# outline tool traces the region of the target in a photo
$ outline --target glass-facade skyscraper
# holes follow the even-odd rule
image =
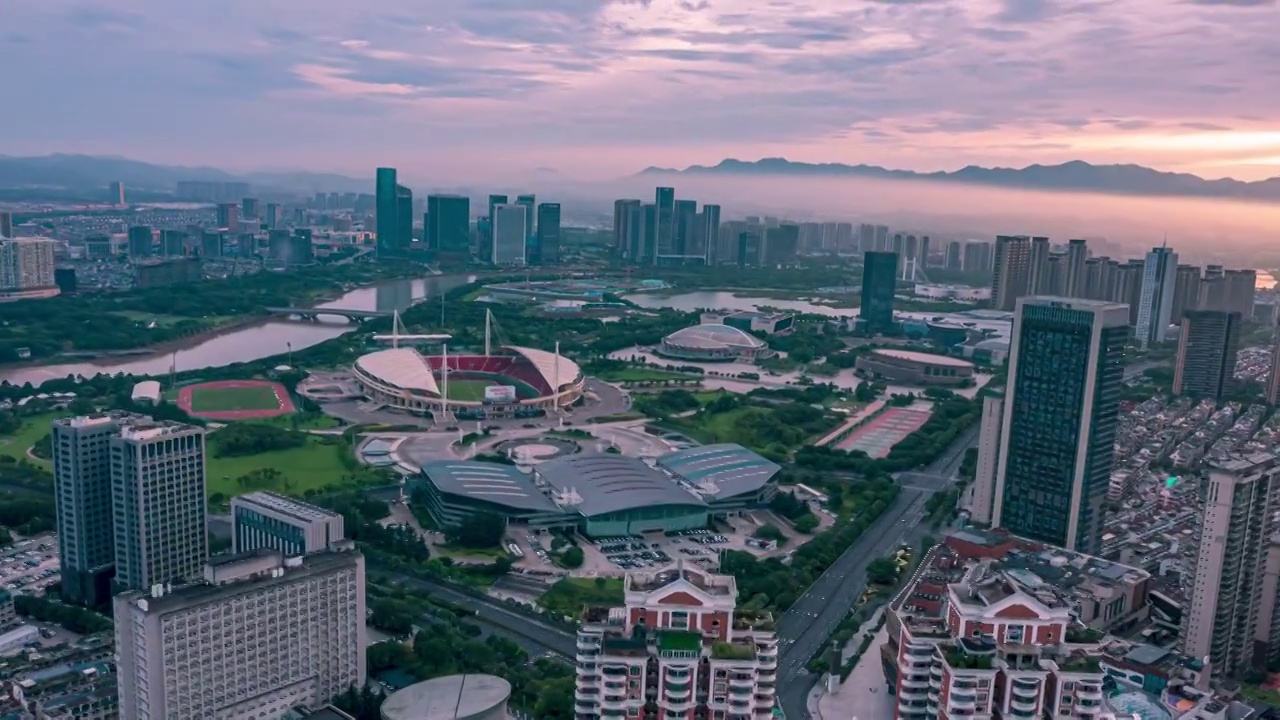
[[[657,187],[655,193],[655,222],[650,231],[652,235],[652,241],[648,243],[653,249],[655,261],[664,256],[676,255],[675,238],[675,189],[670,187]]]
[[[470,201],[468,197],[457,195],[432,194],[427,197],[426,227],[424,233],[427,249],[441,253],[470,256],[471,248],[470,223]]]
[[[1173,302],[1175,293],[1178,258],[1171,248],[1164,247],[1151,249],[1145,258],[1135,334],[1139,347],[1145,349],[1151,345],[1162,343],[1170,324],[1177,319],[1172,317]]]
[[[1121,303],[1058,297],[1025,297],[1018,300],[1013,327],[997,470],[992,524],[1019,536],[1090,554],[1097,554],[1101,546],[1103,505],[1109,487],[1120,398],[1123,386],[1123,350],[1128,334],[1128,307]]]
[[[561,220],[561,208],[559,203],[544,203],[537,205],[537,227],[536,234],[537,242],[538,262],[542,264],[558,264],[560,260]]]
[[[860,315],[866,333],[870,335],[889,333],[893,326],[893,306],[898,260],[898,255],[892,252],[869,251],[864,254],[864,261],[861,292]]]
[[[51,437],[55,486],[62,598],[67,602],[92,607],[105,605],[110,599],[110,583],[114,565],[113,511],[112,507],[110,438],[119,432],[119,425],[113,416],[101,415],[60,419],[53,422]]]
[[[376,241],[379,254],[394,254],[400,241],[398,193],[397,172],[395,168],[377,168],[376,173],[376,198],[375,202],[376,224]]]

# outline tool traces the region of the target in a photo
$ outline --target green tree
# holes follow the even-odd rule
[[[899,572],[897,563],[892,558],[878,558],[869,563],[867,570],[867,576],[869,581],[875,584],[884,585],[890,585],[896,582]]]
[[[561,554],[560,559],[562,564],[567,568],[574,569],[581,567],[585,560],[584,551],[579,547],[575,545],[568,548]]]
[[[505,519],[501,516],[493,513],[475,513],[467,517],[459,524],[446,530],[446,536],[449,542],[462,547],[479,549],[498,547],[505,533],[506,527]]]

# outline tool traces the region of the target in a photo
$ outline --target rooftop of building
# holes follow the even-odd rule
[[[555,503],[537,487],[533,476],[512,465],[470,461],[442,461],[423,463],[421,473],[441,492],[512,508],[536,512],[555,512],[559,510]]]
[[[234,497],[231,501],[233,508],[238,505],[250,504],[271,510],[298,520],[307,521],[324,521],[338,516],[338,514],[305,502],[269,491],[257,491]]]
[[[560,505],[570,507],[587,518],[641,508],[660,506],[703,506],[704,502],[660,471],[648,465],[641,459],[601,453],[584,453],[560,458],[538,465],[536,471],[538,479],[552,487],[561,498]]]
[[[733,326],[715,323],[706,323],[686,328],[675,331],[664,338],[664,342],[674,346],[711,350],[738,349],[758,349],[764,347],[765,343],[751,334]]]
[[[659,590],[682,580],[689,583],[706,594],[720,596],[736,596],[736,582],[733,576],[716,574],[686,565],[681,560],[676,568],[653,573],[627,573],[624,580],[626,590],[635,592],[650,593]]]
[[[756,320],[774,322],[782,320],[793,316],[789,313],[766,312],[760,311],[741,311],[730,313],[724,317],[729,318],[734,318],[746,320]]]
[[[740,445],[723,443],[694,447],[665,454],[656,459],[657,465],[692,485],[695,492],[705,498],[714,499],[731,497],[757,491],[771,480],[782,469],[777,464]]]
[[[226,575],[238,574],[228,566],[257,563],[254,567],[264,571],[238,577],[229,582],[199,582],[171,588],[159,586],[150,593],[133,591],[118,595],[115,600],[116,604],[127,603],[147,614],[163,614],[219,601],[238,595],[254,592],[270,584],[298,582],[354,565],[363,557],[354,548],[354,544],[348,541],[330,546],[329,550],[287,560],[277,551],[266,549],[213,557],[206,566],[206,575],[212,570],[228,571]]]
[[[431,679],[408,686],[388,696],[381,706],[382,717],[388,720],[453,720],[477,717],[504,705],[511,695],[511,683],[500,677],[482,674],[460,674]]]
[[[974,363],[962,359],[931,353],[883,348],[872,350],[872,354],[884,357],[918,363],[957,368],[974,368]]]

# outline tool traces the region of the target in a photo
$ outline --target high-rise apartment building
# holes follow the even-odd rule
[[[587,607],[582,617],[577,641],[575,707],[577,717],[645,717],[646,708],[656,706],[660,718],[687,720],[698,718],[737,718],[743,720],[766,720],[774,714],[779,649],[769,613],[739,611],[736,606],[737,591],[735,578],[679,565],[676,570],[650,575],[628,573],[624,580],[625,607]]]
[[[965,244],[963,252],[963,268],[966,273],[985,273],[992,271],[992,247],[990,243],[979,241],[970,241]]]
[[[535,229],[536,201],[536,196],[532,194],[517,195],[515,203],[525,207],[525,232],[526,238],[533,238]]]
[[[341,515],[307,503],[267,491],[258,491],[231,498],[232,552],[241,553],[265,548],[278,551],[290,557],[323,551],[344,538],[344,519]]]
[[[120,716],[134,720],[194,720],[201,718],[244,720],[282,717],[294,707],[319,708],[352,686],[361,687],[366,682],[365,577],[363,559],[350,541],[342,541],[326,552],[291,559],[272,549],[217,558],[203,566],[202,582],[174,588],[158,586],[147,592],[127,592],[114,600]]]
[[[220,203],[216,207],[215,225],[219,228],[225,229],[231,233],[237,232],[239,228],[240,206],[235,203]]]
[[[1229,310],[1231,306],[1227,278],[1222,274],[1210,275],[1206,268],[1206,272],[1200,283],[1197,309],[1216,310]]]
[[[1175,290],[1177,267],[1177,255],[1171,248],[1163,247],[1154,248],[1146,255],[1135,335],[1139,347],[1145,349],[1152,345],[1163,343],[1169,327],[1173,319],[1171,315]]]
[[[240,216],[244,218],[261,219],[261,202],[256,198],[246,197],[241,200],[240,211]]]
[[[413,231],[413,220],[415,212],[412,190],[402,185],[398,185],[396,189],[396,207],[397,219],[396,223],[397,241],[394,253],[402,256],[408,253],[412,245]]]
[[[1003,392],[993,391],[984,396],[980,425],[979,437],[974,479],[969,488],[966,503],[972,523],[989,527],[992,523],[997,470],[1000,452],[1005,398]]]
[[[114,521],[115,583],[116,588],[145,591],[157,585],[186,581],[198,576],[207,556],[205,457],[205,432],[202,428],[170,421],[139,421],[121,425],[119,433],[109,437]]]
[[[1273,334],[1271,345],[1271,367],[1267,378],[1266,393],[1266,401],[1273,406],[1280,402],[1280,326],[1273,326],[1272,330]]]
[[[878,251],[885,251],[891,249],[888,243],[889,227],[884,225],[876,225],[874,228],[874,246],[867,249]]]
[[[1240,270],[1227,270],[1224,274],[1227,284],[1227,309],[1240,313],[1242,318],[1247,319],[1252,318],[1256,289],[1256,271],[1251,269],[1244,269]]]
[[[1188,395],[1195,398],[1220,398],[1231,389],[1238,354],[1241,319],[1240,313],[1217,310],[1194,310],[1183,313],[1172,389],[1173,395]]]
[[[115,557],[113,528],[111,456],[110,439],[119,432],[119,417],[101,415],[54,420],[51,435],[62,597],[66,602],[89,607],[105,606],[110,600]]]
[[[633,262],[639,261],[635,254],[641,243],[638,235],[640,228],[640,210],[642,203],[637,199],[619,199],[614,202],[613,223],[613,248],[615,254]]]
[[[397,169],[384,167],[376,169],[375,184],[375,207],[376,241],[378,253],[382,255],[396,255],[400,239],[399,222]]]
[[[468,197],[460,195],[430,194],[427,198],[427,210],[424,234],[427,249],[438,253],[465,259],[471,255],[470,201]]]
[[[1186,311],[1198,309],[1201,274],[1200,267],[1192,265],[1178,265],[1176,271],[1173,304],[1171,312],[1172,319],[1177,323]]]
[[[162,230],[160,240],[161,254],[167,257],[180,257],[186,255],[186,233],[179,230]]]
[[[959,241],[952,241],[947,244],[944,267],[947,271],[956,272],[963,270],[963,257],[962,253],[963,247]]]
[[[1259,454],[1210,462],[1198,554],[1192,581],[1189,609],[1185,615],[1182,651],[1189,656],[1208,659],[1215,677],[1237,677],[1280,657],[1280,641],[1276,567],[1280,564],[1280,546],[1273,536],[1278,528],[1276,518],[1280,511],[1280,463],[1275,455]]]
[[[876,250],[875,243],[875,237],[876,227],[871,224],[863,223],[858,226],[857,245],[856,252],[863,253]]]
[[[539,264],[555,265],[560,263],[561,241],[561,207],[559,203],[550,203],[544,202],[537,205],[537,212],[536,235],[538,256],[537,260]]]
[[[798,261],[799,227],[793,224],[780,224],[775,227],[770,227],[765,230],[763,254],[763,264],[770,267],[787,266],[793,265]]]
[[[265,225],[268,230],[275,229],[284,222],[284,218],[283,207],[277,203],[267,203],[265,207],[265,213],[263,219]]]
[[[526,250],[525,222],[526,206],[519,204],[494,205],[491,228],[492,238],[491,260],[494,265],[525,265],[527,261]]]
[[[667,262],[676,263],[685,263],[687,255],[694,254],[695,237],[697,230],[697,202],[693,200],[675,200],[673,208],[673,241]]]
[[[1111,300],[1129,305],[1129,322],[1130,326],[1136,326],[1141,297],[1145,267],[1145,260],[1132,259],[1117,267],[1116,274],[1115,292]]]
[[[1029,238],[1022,236],[996,236],[991,290],[992,308],[999,310],[1011,311],[1015,308],[1017,300],[1027,294],[1030,272],[1031,243]]]
[[[1101,546],[1103,506],[1112,468],[1116,425],[1123,382],[1123,350],[1128,333],[1127,307],[1103,301],[1029,296],[1018,301],[1013,327],[992,523],[1017,535],[1095,555]]]
[[[126,206],[125,187],[124,182],[114,181],[109,183],[108,188],[108,201],[112,204],[119,207]]]
[[[13,223],[12,213],[5,211],[0,211],[0,238],[6,238],[11,239],[15,237]]]
[[[18,292],[55,289],[56,285],[54,278],[55,264],[54,251],[55,241],[48,238],[32,237],[0,240],[0,292]]]
[[[1089,255],[1086,241],[1082,239],[1071,239],[1068,243],[1068,249],[1066,255],[1065,280],[1064,292],[1067,297],[1083,297],[1085,280],[1085,265]]]
[[[893,310],[898,260],[896,253],[875,251],[864,252],[864,258],[859,317],[867,335],[886,334],[892,330],[894,321]]]
[[[152,228],[148,226],[129,226],[127,233],[127,251],[130,259],[150,257],[154,254],[154,234]]]

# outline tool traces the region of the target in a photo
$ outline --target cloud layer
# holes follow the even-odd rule
[[[813,161],[867,162],[926,170],[981,164],[1018,165],[1078,158],[1101,162],[1136,162],[1213,176],[1261,177],[1280,173],[1280,86],[1273,79],[1280,66],[1280,7],[1275,0],[430,0],[223,0],[217,4],[158,0],[7,0],[0,52],[8,99],[0,152],[15,154],[70,151],[128,155],[154,161],[220,164],[232,168],[299,167],[361,172],[380,164],[395,164],[424,181],[474,180],[550,167],[575,176],[613,176],[651,165],[681,165],[774,155]]]

